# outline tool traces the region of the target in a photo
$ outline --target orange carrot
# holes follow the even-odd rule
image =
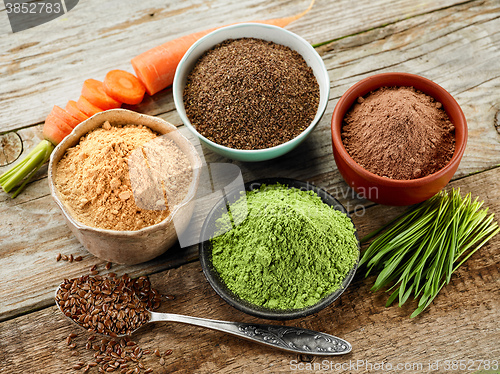
[[[56,105],[52,108],[51,114],[52,114],[60,119],[67,124],[72,128],[76,127],[81,121],[77,119],[70,114],[65,110]]]
[[[47,117],[43,129],[43,135],[45,139],[49,140],[52,144],[57,145],[72,131],[72,127],[61,119],[55,115],[51,112]]]
[[[121,70],[112,70],[107,73],[103,83],[106,94],[114,99],[127,104],[134,105],[141,102],[145,94],[146,88],[138,78],[129,72]]]
[[[88,101],[84,96],[80,96],[76,104],[78,109],[84,113],[86,115],[90,117],[91,116],[99,112],[105,111],[99,107],[96,106]]]
[[[118,108],[121,106],[121,102],[117,101],[106,94],[103,83],[100,81],[93,79],[88,79],[84,81],[81,93],[81,96],[85,97],[90,103],[104,110]]]
[[[145,86],[149,95],[152,95],[171,85],[174,77],[177,66],[184,55],[194,42],[209,33],[217,29],[217,28],[210,29],[190,34],[167,42],[161,45],[144,52],[131,60],[132,65],[137,76]],[[252,21],[255,22],[283,27],[305,15],[313,6],[315,0],[312,0],[308,8],[304,11],[296,15],[288,17],[263,21]]]
[[[81,122],[82,122],[90,117],[89,116],[85,114],[77,107],[77,103],[73,100],[69,100],[65,108],[66,111]]]

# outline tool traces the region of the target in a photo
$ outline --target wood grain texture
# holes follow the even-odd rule
[[[325,62],[331,78],[330,100],[324,117],[310,137],[294,151],[275,160],[253,164],[230,161],[197,145],[207,162],[232,162],[241,167],[245,181],[272,175],[306,180],[334,194],[353,214],[360,237],[402,212],[404,208],[379,206],[359,198],[345,185],[333,161],[330,137],[330,119],[337,100],[352,84],[367,76],[383,71],[404,71],[422,75],[445,87],[461,105],[469,124],[469,143],[452,185],[481,198],[492,211],[500,215],[500,132],[500,5],[499,1],[413,0],[338,1],[318,0],[308,15],[287,27],[313,43],[328,42],[317,49]],[[131,71],[129,59],[149,48],[192,31],[233,22],[280,17],[300,12],[308,5],[308,0],[274,1],[251,0],[162,2],[158,0],[115,3],[85,0],[65,16],[42,26],[0,38],[0,132],[17,131],[23,142],[23,155],[41,139],[41,123],[54,104],[64,106],[68,99],[78,98],[82,82],[88,78],[102,79],[107,71],[116,67]],[[438,360],[499,359],[500,281],[500,237],[496,237],[462,266],[428,310],[414,320],[408,318],[416,304],[384,308],[387,294],[369,292],[374,278],[364,279],[360,273],[340,300],[314,316],[278,324],[301,326],[333,334],[349,340],[354,348],[350,355],[329,359],[330,365],[361,361],[372,363],[422,363],[422,369],[413,372],[464,372],[459,370],[430,370],[427,365]],[[86,360],[91,356],[83,348],[86,336],[69,323],[53,305],[53,294],[61,280],[84,274],[96,263],[101,271],[106,263],[88,254],[70,232],[50,196],[44,166],[22,195],[14,200],[0,192],[0,373],[44,373],[75,372],[69,368],[80,357]],[[159,324],[146,328],[135,337],[144,348],[174,349],[163,368],[154,357],[145,361],[158,372],[195,373],[265,372],[274,373],[294,371],[289,362],[300,358],[220,333],[183,325]],[[162,310],[218,319],[263,322],[227,306],[208,285],[200,269],[195,246],[183,249],[176,246],[159,258],[140,266],[113,266],[112,271],[136,276],[148,274],[162,293],[177,295],[174,301],[166,301]],[[188,134],[176,112],[169,88],[129,108],[166,119]],[[64,340],[72,332],[77,331],[78,356],[71,356]],[[0,2],[0,34],[10,32],[4,5]],[[56,253],[85,257],[82,262],[56,262]],[[357,373],[385,372],[364,366],[331,371]],[[321,372],[320,359],[308,363]],[[304,366],[310,360],[302,356]]]
[[[358,363],[356,368],[344,372],[367,373],[384,372],[366,366],[383,363],[392,365],[403,364],[423,365],[421,370],[413,370],[419,373],[439,372],[464,373],[463,369],[444,371],[444,360],[495,360],[500,354],[498,321],[500,317],[500,276],[498,264],[500,260],[500,236],[496,236],[493,240],[470,258],[453,276],[450,284],[446,286],[428,309],[415,319],[408,318],[416,306],[416,302],[409,302],[401,308],[395,305],[388,308],[384,307],[388,294],[383,292],[371,293],[370,288],[374,281],[374,276],[365,279],[360,271],[341,298],[319,313],[302,319],[284,322],[262,321],[231,308],[215,294],[205,279],[198,262],[154,274],[150,278],[153,285],[164,295],[174,295],[176,299],[164,301],[161,311],[218,319],[297,326],[325,332],[344,338],[353,345],[353,350],[349,355],[327,358],[328,365]],[[143,348],[173,350],[173,354],[167,357],[165,366],[161,367],[157,358],[147,357],[146,364],[161,373],[173,372],[186,373],[232,373],[236,372],[287,373],[302,361],[295,355],[278,351],[217,332],[185,325],[159,323],[145,327],[133,337]],[[0,327],[0,371],[8,373],[28,372],[36,367],[38,373],[68,372],[73,363],[80,360],[89,361],[92,355],[84,347],[88,335],[70,322],[54,306],[3,322]],[[500,215],[500,191],[488,188],[500,178],[500,167],[452,183],[452,187],[460,187],[464,193],[479,193],[493,212]],[[401,212],[402,208],[375,207],[367,209],[365,215],[353,217],[361,235]],[[72,356],[64,339],[72,332],[78,332],[76,356]],[[440,371],[429,370],[428,364],[441,361]],[[321,358],[314,358],[310,365],[326,365]]]

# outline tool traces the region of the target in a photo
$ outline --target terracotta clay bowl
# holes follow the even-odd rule
[[[426,200],[434,195],[448,184],[458,167],[466,147],[468,132],[466,119],[460,107],[453,97],[442,87],[428,79],[417,75],[406,73],[393,72],[391,73],[384,73],[368,77],[360,81],[347,90],[338,102],[334,110],[331,123],[331,129],[334,157],[339,171],[346,182],[361,196],[376,203],[401,206],[415,204]],[[341,132],[344,117],[359,96],[363,96],[374,90],[383,87],[394,87],[396,86],[411,86],[434,98],[437,102],[441,102],[455,128],[455,151],[450,161],[443,168],[432,174],[421,178],[409,180],[396,180],[379,176],[366,170],[353,160],[342,143]]]
[[[175,126],[159,118],[146,115],[123,109],[114,109],[96,114],[74,128],[72,132],[57,146],[51,155],[48,172],[49,187],[54,200],[62,212],[69,228],[84,247],[95,256],[110,262],[130,265],[148,261],[162,254],[170,248],[177,240],[179,232],[186,228],[192,215],[194,207],[194,198],[199,184],[201,160],[193,145],[182,135],[178,132]],[[102,125],[106,120],[113,124],[133,124],[146,126],[162,135],[168,134],[189,160],[193,171],[193,178],[186,196],[183,201],[173,207],[169,215],[162,222],[134,231],[124,231],[105,229],[87,226],[77,220],[71,208],[62,199],[54,182],[57,164],[64,155],[67,149],[79,143],[80,138],[90,131]]]

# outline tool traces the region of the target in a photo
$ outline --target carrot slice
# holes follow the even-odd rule
[[[131,63],[137,76],[144,85],[149,95],[152,95],[171,85],[174,77],[177,66],[184,55],[191,46],[199,39],[217,28],[210,29],[190,34],[170,41],[146,51],[132,59]],[[288,17],[281,18],[262,21],[252,21],[258,23],[263,23],[283,27],[305,15],[313,6],[315,0],[311,0],[309,7],[304,11],[298,14]]]
[[[73,100],[69,100],[65,108],[66,111],[81,122],[82,122],[90,117],[84,113],[77,107],[77,103]]]
[[[44,138],[48,140],[53,144],[57,145],[72,131],[72,127],[51,112],[47,117],[43,129],[43,134]]]
[[[80,96],[76,104],[79,110],[89,117],[99,112],[105,111],[99,107],[96,106],[88,101],[84,96]]]
[[[140,103],[143,99],[146,89],[140,80],[132,74],[126,71],[116,69],[108,72],[103,82],[105,91],[107,95],[118,101],[128,104],[133,105]]]
[[[114,99],[107,95],[104,89],[104,86],[102,82],[94,79],[87,79],[84,83],[82,88],[81,95],[87,99],[90,103],[104,110],[119,108],[122,103]]]
[[[81,121],[72,116],[72,115],[65,110],[56,105],[52,109],[51,113],[63,121],[67,124],[72,128],[76,127]]]

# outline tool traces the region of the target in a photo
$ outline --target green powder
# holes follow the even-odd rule
[[[300,309],[315,304],[324,297],[338,289],[348,272],[354,267],[359,255],[358,244],[352,222],[345,214],[323,203],[318,195],[311,191],[304,191],[277,184],[270,186],[263,185],[260,189],[248,192],[229,207],[230,214],[226,213],[216,222],[220,235],[212,239],[212,263],[229,289],[248,302],[268,308],[285,310],[290,309]],[[234,227],[233,222],[242,222]]]

